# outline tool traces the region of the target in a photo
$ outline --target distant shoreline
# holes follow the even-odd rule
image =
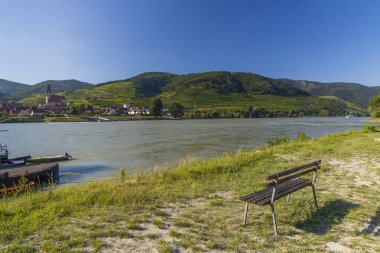
[[[53,117],[39,118],[41,117],[36,118],[30,117],[31,118],[24,117],[16,118],[8,118],[0,120],[0,124],[17,123],[64,123],[87,122],[109,122],[132,121],[145,121],[168,120],[194,120],[213,119],[217,120],[218,119],[249,119],[244,117],[233,117],[205,118],[191,118],[187,117],[181,118],[164,117],[150,116],[138,117],[118,116],[106,117],[102,118],[108,120],[98,120],[95,118],[77,116],[79,117]],[[275,118],[285,118],[289,119],[302,118],[345,118],[341,116],[305,116],[303,117],[272,117]],[[380,122],[380,119],[376,119],[370,118],[369,121],[374,122]],[[369,118],[362,115],[362,117],[354,117],[357,118]],[[256,117],[259,118],[267,118],[265,117]]]

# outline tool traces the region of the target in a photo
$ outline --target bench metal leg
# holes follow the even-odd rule
[[[290,198],[290,194],[288,194],[287,197],[287,202],[289,202]]]
[[[316,185],[312,184],[313,196],[314,198],[315,208],[318,209],[317,197],[316,196],[315,186]]]
[[[248,201],[245,206],[244,219],[244,225],[248,224],[247,223],[247,219],[248,207]]]
[[[275,211],[273,203],[269,204],[271,205],[271,208],[273,221],[275,236],[278,236],[279,232],[278,233],[276,218]]]

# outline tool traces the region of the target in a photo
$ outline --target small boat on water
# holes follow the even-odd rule
[[[42,157],[32,157],[28,159],[27,160],[28,163],[34,163],[32,164],[40,163],[53,162],[69,160],[69,159],[73,157],[67,153],[63,154],[65,155],[52,156]]]
[[[27,159],[31,158],[31,156],[29,155],[19,157],[9,158],[9,153],[6,145],[1,145],[0,143],[0,170],[6,168],[8,168],[16,166],[24,165],[27,163]]]

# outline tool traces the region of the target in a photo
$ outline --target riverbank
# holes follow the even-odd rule
[[[4,118],[0,118],[0,123],[36,123],[47,122],[45,123],[52,122],[95,122],[99,120],[93,116],[74,116],[70,117],[16,117]],[[106,116],[102,117],[102,122],[105,119],[109,121],[126,121],[147,120],[154,120],[169,119],[171,118],[167,118],[152,116],[141,116],[137,115],[139,116]]]
[[[38,123],[61,122],[59,123],[68,122],[86,122],[107,121],[113,122],[122,121],[138,121],[142,120],[146,121],[155,120],[179,120],[172,117],[165,116],[161,117],[157,116],[148,116],[136,115],[134,116],[102,116],[100,120],[92,116],[83,116],[61,117],[18,117],[0,118],[0,123]],[[186,120],[184,119],[188,120],[195,119],[193,120],[206,119],[234,119],[246,118],[244,117],[228,117],[202,118],[184,117],[180,119]],[[301,117],[295,117],[298,118],[314,118],[317,116],[303,116]],[[376,119],[371,119],[371,121],[376,122],[380,122],[380,120]],[[325,116],[321,116],[321,118],[335,118],[333,117]],[[295,118],[293,117],[278,117],[281,118]],[[365,116],[361,118],[366,118]]]
[[[380,190],[378,186],[380,179],[380,132],[347,131],[311,140],[301,140],[271,147],[262,147],[252,151],[242,151],[206,160],[188,159],[175,168],[136,173],[123,179],[117,175],[113,181],[102,181],[80,185],[69,185],[0,200],[0,240],[3,250],[11,252],[32,252],[36,251],[51,252],[74,251],[99,252],[110,252],[119,250],[169,252],[174,249],[201,251],[230,251],[290,252],[311,251],[315,252],[336,251],[380,251],[380,244],[378,238],[380,231]],[[244,204],[238,200],[238,196],[262,189],[264,175],[311,161],[322,158],[322,168],[317,177],[317,192],[320,209],[313,211],[313,200],[310,189],[301,190],[292,195],[291,201],[282,200],[277,202],[279,230],[283,234],[277,239],[273,235],[270,211],[267,207],[252,207],[249,216],[249,225],[241,226]]]
[[[380,118],[370,118],[370,121],[373,122],[379,123],[380,122]]]

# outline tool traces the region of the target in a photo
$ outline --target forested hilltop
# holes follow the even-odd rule
[[[47,84],[50,84],[53,92],[58,92],[90,87],[94,85],[86,82],[82,82],[74,79],[64,80],[48,80],[31,85],[10,81],[4,79],[0,79],[0,93],[7,97],[7,102],[11,100],[15,101],[33,96],[43,96],[46,92]],[[0,99],[4,101],[4,100],[0,95]]]
[[[357,104],[363,107],[367,107],[369,103],[370,99],[380,92],[380,86],[369,87],[358,83],[338,82],[325,83],[313,81],[301,80],[279,79],[294,87],[302,89],[308,92],[313,95],[318,96],[335,96],[340,98]]]

